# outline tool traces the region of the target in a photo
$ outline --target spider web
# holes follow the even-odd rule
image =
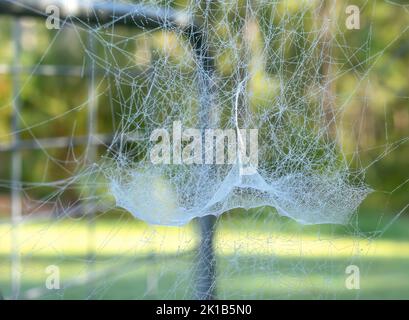
[[[28,200],[38,190],[47,190],[47,194],[37,201],[27,219],[36,217],[43,207],[51,207],[56,217],[43,223],[19,226],[22,237],[17,248],[30,259],[37,254],[48,257],[44,263],[22,265],[22,277],[39,274],[48,263],[61,267],[62,289],[55,291],[44,290],[43,285],[22,288],[21,298],[67,297],[100,298],[190,298],[195,296],[198,268],[200,234],[196,226],[196,219],[210,214],[217,216],[214,244],[217,270],[215,283],[217,298],[343,298],[345,266],[360,263],[362,257],[376,255],[373,241],[381,237],[388,228],[376,227],[375,232],[365,233],[359,229],[358,208],[371,191],[385,188],[365,183],[367,173],[393,153],[404,148],[409,138],[404,134],[390,142],[386,131],[385,145],[365,145],[360,136],[365,127],[365,113],[370,106],[371,74],[381,59],[399,39],[407,34],[407,28],[401,30],[382,49],[372,50],[372,29],[349,31],[344,27],[343,3],[318,1],[247,1],[197,2],[145,1],[145,5],[183,11],[186,15],[198,17],[215,70],[210,73],[204,70],[185,34],[176,28],[131,30],[118,27],[113,23],[92,25],[71,16],[63,22],[63,29],[52,32],[52,39],[35,65],[40,67],[59,38],[70,39],[82,52],[83,70],[92,69],[90,87],[95,96],[82,102],[74,101],[68,111],[43,120],[29,122],[23,113],[19,114],[23,127],[19,132],[42,144],[37,129],[85,113],[91,103],[106,104],[108,111],[101,111],[105,122],[111,122],[113,137],[96,148],[94,143],[100,136],[90,137],[86,148],[69,147],[65,159],[58,158],[45,147],[39,147],[46,160],[43,181],[22,181],[21,191]],[[234,147],[247,137],[239,129],[258,129],[258,162],[251,174],[240,174],[243,165],[238,155],[235,164],[152,164],[150,153],[155,144],[150,135],[155,129],[173,130],[176,122],[184,129],[221,129],[235,133]],[[72,278],[66,266],[77,260],[69,254],[71,249],[80,255],[88,252]],[[348,32],[361,32],[365,36],[356,44],[351,44]],[[388,193],[390,199],[408,183],[406,177]],[[61,178],[48,181],[48,171],[61,169]],[[34,72],[24,79],[21,93],[34,79]],[[364,1],[361,5],[368,13],[377,6]],[[370,160],[362,155],[375,148],[378,154]],[[78,251],[69,241],[78,241],[86,249]],[[407,209],[405,205],[396,211],[392,222]],[[71,142],[75,139],[77,122],[73,121]],[[4,238],[17,226],[1,231]],[[223,145],[226,156],[232,141]],[[11,182],[3,179],[5,188],[10,188]],[[372,267],[370,263],[363,265],[364,272]],[[190,141],[190,137],[181,143],[184,148]],[[354,84],[339,89],[346,81]],[[350,109],[359,105],[361,113]],[[347,293],[360,297],[359,291]],[[101,218],[110,221],[99,225]],[[334,257],[342,257],[339,264]]]

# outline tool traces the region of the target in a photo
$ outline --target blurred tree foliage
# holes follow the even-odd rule
[[[409,191],[408,175],[409,169],[409,145],[406,140],[409,136],[409,30],[409,12],[403,1],[375,1],[353,0],[361,8],[361,30],[347,30],[345,25],[347,1],[339,1],[330,9],[328,4],[316,1],[317,9],[303,16],[307,28],[328,18],[337,20],[335,25],[343,31],[338,33],[337,45],[330,48],[331,64],[322,66],[321,77],[330,72],[338,75],[329,89],[334,97],[330,107],[342,106],[346,111],[342,121],[340,142],[354,168],[367,167],[366,180],[377,192],[370,196],[363,206],[368,209],[384,207],[391,211],[398,210],[407,204]],[[236,45],[219,52],[216,58],[217,71],[223,76],[232,73],[232,50],[246,46],[252,77],[249,84],[251,90],[250,105],[255,110],[269,107],[277,95],[277,67],[271,59],[280,41],[266,37],[269,24],[279,24],[283,14],[288,14],[288,24],[300,18],[298,10],[300,2],[291,0],[283,1],[277,6],[266,6],[266,10],[257,10],[257,15],[250,21],[246,20],[248,1],[226,2],[203,2],[203,10],[207,10],[206,4],[212,7],[212,14],[206,17],[212,26],[213,36],[222,38],[228,36],[225,26],[220,22],[227,14],[233,31],[241,32],[244,23],[250,23],[254,34],[250,43],[244,43],[241,37]],[[22,139],[69,136],[81,136],[87,133],[88,80],[84,70],[83,77],[65,76],[45,76],[25,74],[21,77]],[[90,62],[84,51],[88,42],[88,32],[79,28],[65,28],[61,30],[47,30],[41,20],[25,19],[22,23],[22,49],[21,62],[23,66],[50,65],[89,67]],[[70,177],[85,159],[85,147],[76,146],[68,149],[31,150],[24,152],[23,180],[27,182],[40,182],[53,181]],[[96,126],[98,133],[112,133],[120,120],[118,103],[113,92],[113,77],[97,77],[98,115]],[[178,38],[162,32],[154,32],[133,41],[124,41],[120,46],[126,53],[135,52],[136,71],[143,71],[159,54],[164,41],[177,42]],[[10,74],[0,74],[0,143],[5,144],[11,141],[11,113],[12,83]],[[12,18],[0,17],[0,62],[11,67],[13,58]],[[297,48],[306,44],[309,38],[300,31],[287,39],[287,52],[289,77],[297,70],[297,66],[302,61],[293,61],[290,57],[297,57]],[[288,99],[295,99],[311,88],[310,73],[299,74],[299,85],[294,92],[289,93]],[[0,155],[0,179],[10,179],[10,153],[3,151]],[[114,32],[126,38],[140,31],[119,27]],[[34,188],[32,197],[46,197],[51,188]],[[116,64],[125,66],[129,57],[121,56],[118,49]],[[176,62],[184,57],[176,45],[176,52],[170,56]],[[174,7],[178,9],[186,7],[186,1],[174,1]],[[95,53],[103,55],[106,48],[97,45]],[[130,87],[124,87],[122,95],[130,94]],[[76,190],[66,193],[67,198],[74,197]],[[262,6],[263,2],[252,1],[253,5]],[[270,41],[267,52],[261,50]],[[105,148],[99,147],[100,154],[104,154]],[[225,83],[226,87],[232,87],[234,83]],[[311,61],[323,57],[312,56]]]

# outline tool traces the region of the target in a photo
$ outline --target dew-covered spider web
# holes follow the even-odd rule
[[[333,110],[333,103],[327,92],[333,79],[322,72],[325,64],[331,64],[329,50],[331,39],[328,23],[311,25],[308,31],[298,24],[314,18],[314,12],[308,13],[312,4],[301,4],[306,7],[294,16],[288,13],[279,16],[274,8],[279,4],[258,3],[242,6],[235,3],[226,3],[213,12],[210,8],[202,27],[208,30],[209,45],[216,65],[219,59],[228,59],[229,70],[218,74],[206,72],[188,48],[169,44],[163,56],[154,61],[150,75],[143,74],[141,79],[116,74],[120,86],[132,87],[132,96],[120,97],[122,120],[114,141],[119,147],[115,152],[111,186],[117,205],[124,208],[140,219],[154,224],[182,225],[194,218],[212,214],[217,216],[232,209],[266,206],[274,207],[280,215],[288,216],[302,223],[345,223],[369,191],[351,172],[337,142],[337,116],[343,110]],[[238,159],[232,164],[224,163],[200,164],[190,155],[180,163],[176,149],[172,152],[173,164],[166,160],[164,164],[152,163],[149,151],[150,133],[159,128],[172,128],[172,138],[176,138],[173,125],[178,120],[184,128],[204,128],[211,128],[229,130],[258,129],[257,149],[258,157],[257,167],[247,174],[239,173],[243,165]],[[227,9],[237,15],[235,25],[227,17],[212,27],[212,21]],[[139,143],[127,144],[127,137],[137,135]],[[261,7],[268,10],[267,16],[256,17]],[[248,138],[245,133],[226,142],[237,144],[237,137]],[[183,58],[177,64],[171,59],[173,55]],[[191,135],[184,133],[183,141],[190,142]],[[163,144],[170,145],[170,141],[164,138]],[[206,81],[210,83],[208,88],[203,87]],[[257,38],[262,38],[262,42],[257,44]],[[173,149],[177,142],[172,139]],[[139,92],[149,92],[142,96]],[[211,148],[204,152],[214,152]]]
[[[3,224],[0,235],[10,249],[10,256],[0,266],[13,275],[0,283],[14,282],[14,289],[1,289],[5,296],[20,298],[196,298],[206,252],[199,250],[201,235],[198,225],[199,218],[211,215],[216,217],[213,239],[213,257],[206,262],[216,268],[212,286],[216,298],[328,298],[361,297],[361,290],[348,290],[345,286],[345,267],[356,264],[361,270],[361,285],[373,286],[372,271],[382,267],[378,262],[394,252],[401,258],[409,253],[407,247],[390,251],[382,236],[407,209],[408,172],[401,172],[399,179],[384,183],[376,174],[389,169],[408,153],[408,87],[401,72],[392,75],[390,69],[407,68],[408,7],[395,2],[355,1],[360,10],[360,29],[350,30],[345,26],[347,2],[341,1],[165,1],[139,1],[132,10],[146,10],[145,22],[136,21],[132,11],[125,15],[115,14],[110,21],[84,19],[81,14],[82,1],[69,6],[57,1],[69,15],[61,20],[61,28],[49,31],[45,26],[45,18],[22,20],[22,54],[20,63],[35,66],[20,78],[20,90],[3,103],[3,112],[19,99],[18,119],[21,128],[0,133],[4,141],[16,136],[33,140],[38,147],[31,163],[29,153],[23,155],[23,181],[17,184],[10,178],[2,178],[3,190],[20,190],[23,218],[10,225]],[[52,79],[36,73],[46,64],[79,64],[80,75],[76,81],[69,75]],[[384,9],[401,15],[388,35],[383,35],[380,14]],[[44,283],[49,265],[58,267],[61,278],[60,289],[48,289]],[[69,136],[65,151],[45,144],[50,136]],[[160,25],[150,25],[151,13],[164,14]],[[360,217],[363,210],[370,227],[361,231]],[[45,91],[41,108],[31,97],[40,95],[38,89]],[[136,3],[129,1],[114,1],[118,8]],[[101,12],[89,10],[88,16],[97,17]],[[83,134],[88,135],[83,146],[79,142]],[[129,19],[127,27],[117,22]]]

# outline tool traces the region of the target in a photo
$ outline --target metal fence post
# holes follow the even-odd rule
[[[95,63],[93,59],[88,59],[90,65],[86,68],[89,69],[89,74],[87,71],[88,91],[88,103],[87,107],[88,111],[87,125],[88,143],[86,147],[86,161],[89,163],[94,163],[97,155],[97,147],[94,141],[97,128],[97,97],[95,83]],[[92,278],[91,276],[95,268],[95,241],[96,223],[95,219],[96,217],[94,205],[95,206],[94,200],[95,192],[93,177],[92,175],[88,179],[92,179],[90,187],[87,191],[85,208],[86,212],[88,227],[88,232],[87,255],[86,259],[88,271],[87,270],[88,278]],[[89,54],[93,54],[95,49],[95,42],[91,30],[88,34],[88,48]],[[92,294],[92,287],[90,290],[90,297]]]
[[[205,128],[209,124],[212,111],[212,76],[214,69],[212,58],[208,49],[206,35],[200,27],[191,16],[166,8],[153,7],[142,5],[122,4],[89,1],[80,4],[75,13],[77,20],[84,21],[88,24],[96,23],[119,24],[144,29],[153,29],[158,28],[181,31],[189,40],[192,46],[199,64],[199,88],[202,92],[200,98],[201,110],[199,116],[201,127]],[[201,230],[201,241],[199,245],[198,279],[196,299],[209,299],[214,298],[215,275],[215,258],[213,246],[213,236],[216,217],[208,216],[199,219]],[[0,14],[14,15],[16,17],[28,16],[46,18],[45,8],[49,5],[61,5],[62,1],[54,0],[46,0],[40,1],[28,0],[23,3],[0,0]],[[13,221],[21,221],[21,201],[20,197],[21,181],[21,154],[16,148],[13,152],[13,206]],[[19,107],[17,97],[19,93],[19,86],[14,86],[15,94],[13,105],[15,112],[13,119],[17,119]],[[18,128],[16,120],[15,125],[12,129],[18,145]],[[90,105],[95,102],[90,101],[89,120],[93,116]],[[89,126],[88,134],[92,135],[93,126]],[[18,254],[12,261],[19,262]],[[19,285],[17,281],[19,272],[16,276],[16,289]],[[60,16],[61,21],[69,16]],[[17,53],[14,58],[17,59]]]
[[[21,30],[20,19],[15,19],[13,25],[13,47],[14,51],[12,77],[13,90],[12,103],[12,108],[11,127],[12,131],[11,172],[11,182],[12,186],[11,195],[11,220],[12,224],[11,237],[11,283],[12,299],[18,299],[20,291],[21,273],[21,267],[19,241],[19,227],[22,217],[21,188],[21,183],[22,157],[19,143],[20,141],[19,125],[20,111],[20,67],[21,39]]]

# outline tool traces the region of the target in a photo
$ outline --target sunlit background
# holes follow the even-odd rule
[[[67,187],[67,181],[104,156],[120,119],[118,103],[110,94],[111,78],[89,58],[90,33],[87,27],[74,27],[69,23],[59,30],[47,30],[44,19],[0,15],[0,184],[0,293],[5,298],[34,299],[133,299],[194,298],[199,231],[196,220],[183,227],[161,227],[148,225],[123,210],[117,209],[103,187],[90,190],[85,178],[82,187]],[[320,71],[338,75],[327,89],[336,106],[344,106],[340,143],[353,168],[365,168],[365,181],[373,190],[347,226],[303,226],[285,217],[279,217],[273,209],[233,210],[218,218],[214,245],[216,256],[216,298],[291,299],[295,298],[318,299],[409,298],[409,60],[409,6],[402,1],[352,1],[337,1],[333,6],[312,0],[320,17],[343,31],[326,58],[331,67]],[[262,11],[264,1],[254,1],[258,14],[257,18],[246,22],[250,30],[246,45],[250,47],[252,75],[250,82],[252,106],[268,107],[268,101],[276,95],[277,79],[269,63],[271,53],[263,50],[263,25],[276,23],[268,10]],[[183,43],[171,32],[158,31],[148,32],[118,25],[112,32],[124,39],[121,45],[128,59],[133,54],[135,72],[144,72],[161,56],[167,55],[176,63],[185,57]],[[246,1],[213,1],[211,25],[218,26],[218,19],[240,25],[240,21],[246,21]],[[345,9],[348,4],[356,4],[361,10],[360,30],[347,30]],[[218,51],[215,70],[221,74],[233,73],[228,49]],[[349,290],[345,284],[348,275],[344,272],[349,265],[357,265],[360,271],[360,290]],[[49,266],[57,266],[61,274],[60,288],[51,290],[46,287]],[[296,15],[302,1],[280,1],[275,10]],[[179,10],[189,7],[185,1],[157,1],[149,4],[165,4]],[[228,30],[221,25],[215,36],[225,37]],[[321,23],[306,14],[304,24]],[[94,47],[95,61],[103,48]],[[295,43],[289,50],[298,50]]]

